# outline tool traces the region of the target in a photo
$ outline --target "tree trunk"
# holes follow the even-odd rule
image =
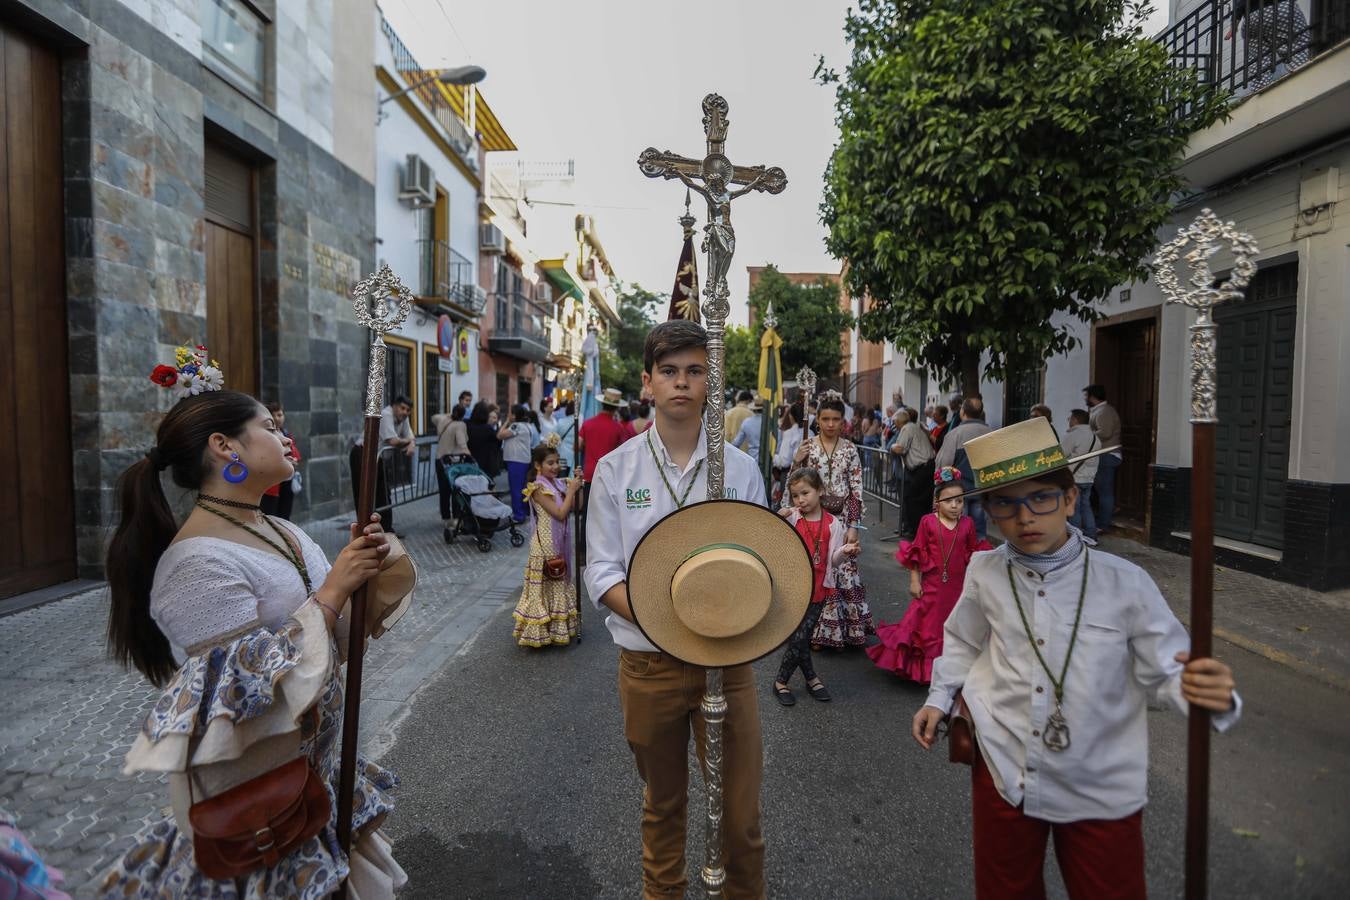
[[[968,349],[961,352],[960,370],[961,393],[965,398],[980,392],[980,381],[979,376],[981,352],[977,349]]]

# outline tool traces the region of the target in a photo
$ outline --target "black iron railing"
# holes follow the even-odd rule
[[[473,277],[473,266],[470,260],[450,247],[444,240],[418,240],[420,288],[417,296],[451,301],[476,313],[481,313],[487,297],[483,292],[474,290]]]
[[[1240,97],[1266,87],[1350,37],[1350,0],[1207,0],[1176,22],[1157,39],[1167,50],[1174,67],[1193,69],[1200,82]],[[1178,115],[1188,110],[1177,108]]]
[[[446,132],[462,157],[469,157],[473,149],[474,138],[467,125],[448,103],[441,91],[441,84],[433,77],[439,70],[424,70],[402,42],[387,19],[382,18],[381,24],[383,32],[390,44],[396,70],[408,85],[419,85],[410,92],[418,97]],[[456,85],[446,85],[449,90],[466,91],[467,87]]]
[[[493,295],[495,307],[495,320],[492,333],[494,337],[517,337],[530,339],[547,347],[549,342],[546,326],[548,315],[547,309],[520,292],[500,292]]]

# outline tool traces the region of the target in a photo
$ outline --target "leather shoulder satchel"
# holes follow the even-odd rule
[[[567,573],[567,562],[564,556],[551,554],[544,547],[540,533],[539,524],[540,516],[535,513],[535,503],[532,498],[530,502],[531,513],[534,520],[534,536],[543,557],[542,566],[542,574],[545,579],[553,581],[564,580]]]
[[[211,879],[233,879],[276,864],[305,841],[319,834],[330,818],[330,801],[325,784],[310,764],[308,757],[303,755],[208,799],[192,802],[189,812],[196,863],[201,872]],[[188,772],[188,785],[191,792],[192,774]]]
[[[973,766],[976,752],[973,721],[962,691],[957,691],[947,721],[947,731],[950,762]]]

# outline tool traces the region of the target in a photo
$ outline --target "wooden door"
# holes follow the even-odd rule
[[[221,363],[227,388],[257,396],[259,388],[259,320],[257,310],[258,275],[256,250],[253,170],[247,163],[209,142],[206,146],[205,175],[205,219],[207,328],[206,343],[213,357]],[[195,336],[181,335],[178,340],[191,342]]]
[[[1251,283],[1244,301],[1217,306],[1215,319],[1219,324],[1217,381],[1219,422],[1216,433],[1216,532],[1226,537],[1279,549],[1284,545],[1284,508],[1290,436],[1296,310],[1297,262],[1261,270]]]
[[[1122,462],[1117,472],[1115,493],[1118,517],[1143,523],[1147,517],[1151,478],[1150,471],[1155,451],[1155,410],[1158,368],[1157,317],[1151,313],[1144,317],[1098,326],[1094,339],[1094,380],[1106,389],[1108,401],[1117,411],[1121,420]]]
[[[1154,411],[1157,371],[1156,320],[1147,319],[1124,326],[1121,343],[1116,407],[1121,417],[1122,464],[1118,470],[1116,491],[1117,503],[1122,517],[1143,520],[1146,514],[1149,494],[1150,466],[1153,460]]]
[[[76,577],[67,338],[64,278],[60,63],[56,53],[0,23],[0,349],[0,520],[10,523],[9,538],[0,543],[0,597],[10,596]]]

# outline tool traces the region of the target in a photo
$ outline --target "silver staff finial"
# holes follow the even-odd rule
[[[1212,317],[1213,307],[1222,301],[1239,298],[1258,267],[1254,261],[1259,249],[1252,235],[1239,231],[1233,222],[1223,222],[1206,207],[1191,225],[1181,228],[1174,239],[1160,248],[1152,267],[1160,289],[1168,302],[1184,305],[1197,311],[1197,321],[1191,326],[1192,422],[1217,422],[1216,361],[1217,326]],[[1227,279],[1217,284],[1208,262],[1227,243],[1235,261]],[[1183,289],[1179,281],[1176,266],[1183,251],[1189,243],[1195,246],[1184,255],[1190,270],[1189,289]]]
[[[407,319],[413,304],[413,295],[386,263],[381,265],[378,270],[358,283],[352,291],[353,307],[357,321],[372,332],[371,354],[367,385],[366,416],[379,416],[383,405],[383,391],[385,379],[386,346],[383,340],[384,335],[395,330]]]
[[[772,303],[770,302],[767,307],[763,322],[765,328],[776,328],[778,323],[777,318],[773,310]]]
[[[807,366],[803,366],[798,372],[796,376],[796,380],[800,389],[807,394],[814,394],[817,382],[817,377],[813,370]]]

